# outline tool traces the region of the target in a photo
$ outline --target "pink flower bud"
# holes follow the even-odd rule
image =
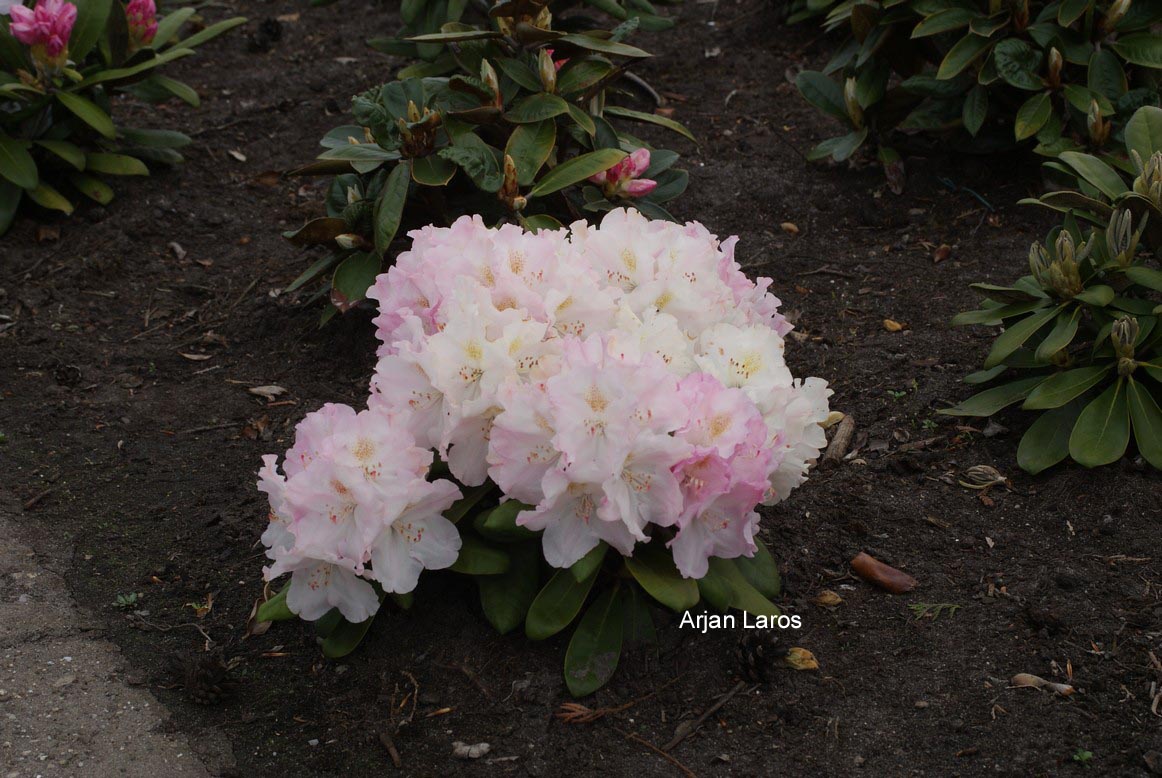
[[[48,72],[57,72],[66,63],[68,42],[77,14],[76,6],[63,0],[41,0],[33,10],[20,4],[14,5],[8,10],[12,20],[10,30],[14,38],[30,47],[33,59],[40,68]]]
[[[157,31],[157,10],[154,0],[130,0],[126,8],[126,18],[132,43],[135,49],[147,46],[153,41]]]
[[[656,181],[638,178],[650,167],[651,158],[649,149],[642,148],[636,150],[607,169],[590,177],[590,182],[601,186],[606,198],[619,197],[642,197],[658,186]]]
[[[658,182],[648,179],[636,179],[627,182],[623,188],[625,195],[632,197],[640,197],[648,194],[656,188]]]

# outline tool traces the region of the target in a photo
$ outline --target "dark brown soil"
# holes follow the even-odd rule
[[[296,420],[325,401],[361,402],[375,347],[368,315],[358,312],[319,331],[317,310],[277,294],[311,261],[278,236],[322,209],[318,186],[260,175],[310,160],[350,95],[383,80],[399,63],[362,47],[363,38],[395,30],[396,16],[379,4],[347,0],[325,9],[278,0],[238,2],[252,32],[263,18],[299,13],[270,53],[252,53],[242,33],[214,42],[177,69],[204,96],[203,110],[133,110],[142,123],[183,128],[197,138],[182,168],[121,186],[116,203],[61,223],[60,241],[40,244],[27,220],[0,244],[0,341],[3,484],[29,505],[23,520],[48,565],[63,572],[133,662],[133,680],[150,685],[194,742],[229,737],[237,775],[668,774],[679,771],[655,751],[738,680],[732,653],[739,631],[701,635],[668,621],[658,650],[627,655],[613,683],[585,703],[596,708],[654,696],[592,725],[565,725],[552,714],[568,696],[559,670],[565,643],[495,635],[481,616],[474,590],[452,576],[426,576],[411,612],[384,612],[361,649],[342,663],[322,660],[308,626],[280,623],[263,636],[242,641],[248,613],[260,593],[265,503],[253,486],[260,455],[285,449]],[[811,167],[804,152],[836,130],[795,95],[785,71],[825,61],[831,44],[809,25],[788,30],[764,0],[685,4],[677,31],[645,38],[658,57],[642,69],[702,142],[679,145],[693,180],[676,213],[741,238],[740,257],[751,272],[769,275],[800,333],[787,349],[795,374],[825,376],[835,387],[834,407],[856,417],[859,459],[822,471],[764,519],[764,535],[787,577],[783,606],[806,625],[784,641],[815,652],[820,672],[780,671],[769,684],[736,696],[672,751],[672,759],[703,775],[966,775],[1147,775],[1146,752],[1162,750],[1162,719],[1150,712],[1152,684],[1162,682],[1162,479],[1131,461],[1092,472],[1068,465],[1035,480],[1019,472],[1013,459],[1025,416],[1004,413],[999,431],[934,415],[969,391],[958,379],[982,361],[989,333],[948,328],[949,317],[974,302],[968,283],[1019,276],[1028,244],[1051,224],[1045,215],[1013,205],[1040,185],[1035,165],[1015,157],[967,158],[909,150],[907,191],[893,196],[876,166]],[[171,659],[198,657],[207,643],[194,624],[239,663],[235,696],[212,707],[194,705],[166,671]],[[861,549],[910,572],[922,585],[909,595],[891,596],[847,575],[847,561]],[[394,738],[404,765],[396,772],[379,735],[390,730],[414,678],[419,688],[416,718]],[[983,495],[956,485],[960,470],[989,463],[1012,481]],[[1006,687],[1022,671],[1077,686],[1073,697]],[[452,741],[491,743],[489,755],[469,765],[452,759]],[[267,383],[289,390],[271,405],[246,390]],[[919,603],[955,603],[937,619],[916,617]],[[824,587],[844,598],[833,611],[811,603]],[[200,620],[192,607],[213,595],[213,609]],[[138,604],[119,610],[116,597],[140,592]]]

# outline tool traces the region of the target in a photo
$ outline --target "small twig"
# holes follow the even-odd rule
[[[669,752],[699,729],[706,719],[717,711],[738,693],[747,687],[745,681],[738,681],[735,686],[693,722],[684,722],[679,727],[674,737],[662,750]]]
[[[554,716],[569,724],[585,724],[594,722],[606,716],[622,712],[655,696],[679,680],[683,676],[679,675],[645,695],[618,706],[592,709],[582,704],[573,702],[562,703]]]
[[[395,768],[402,769],[402,761],[399,753],[390,734],[385,731],[381,731],[378,738],[387,751]]]
[[[190,434],[232,428],[237,426],[238,422],[229,422],[220,424],[197,427],[179,431],[177,434]]]
[[[26,501],[23,505],[23,510],[27,511],[32,509],[34,507],[42,500],[55,490],[56,487],[51,487],[44,490]]]
[[[800,273],[799,274],[800,277],[821,274],[827,274],[847,278],[858,278],[856,274],[849,273],[835,269],[826,264],[816,269]]]
[[[839,464],[847,453],[852,439],[855,427],[855,417],[848,413],[841,421],[822,459],[822,464]]]
[[[643,738],[633,733],[628,733],[614,726],[615,731],[627,738],[636,742],[646,747],[659,755],[670,763],[680,771],[688,778],[697,778],[696,774],[664,750],[659,748]]]

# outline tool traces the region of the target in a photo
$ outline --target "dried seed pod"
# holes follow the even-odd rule
[[[997,484],[1004,484],[1007,479],[993,467],[986,465],[978,465],[966,469],[958,482],[962,487],[978,490],[982,490]]]
[[[850,562],[852,570],[861,578],[893,594],[901,594],[913,590],[919,583],[914,577],[886,564],[863,552],[859,552]]]

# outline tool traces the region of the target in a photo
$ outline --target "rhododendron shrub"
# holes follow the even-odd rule
[[[280,471],[268,456],[259,485],[271,498],[267,579],[292,573],[285,597],[263,608],[315,620],[334,607],[349,621],[362,621],[374,612],[383,593],[407,594],[423,569],[450,568],[478,576],[485,615],[504,632],[524,622],[530,637],[545,637],[570,623],[592,591],[598,592],[603,618],[584,616],[580,628],[621,641],[621,612],[637,586],[663,604],[682,611],[704,597],[715,607],[774,613],[779,580],[772,559],[757,538],[760,505],[774,505],[802,483],[823,444],[830,391],[820,378],[795,379],[784,360],[784,337],[791,328],[764,280],[750,282],[733,258],[735,239],[720,242],[701,225],[649,220],[635,210],[616,209],[595,226],[580,221],[565,229],[529,232],[514,224],[488,229],[479,217],[463,217],[447,228],[427,227],[412,233],[413,243],[367,293],[380,305],[376,324],[380,346],[366,411],[330,405],[304,419]],[[605,682],[613,669],[572,648],[565,676],[573,693],[585,694]],[[559,571],[536,597],[540,557]]]

